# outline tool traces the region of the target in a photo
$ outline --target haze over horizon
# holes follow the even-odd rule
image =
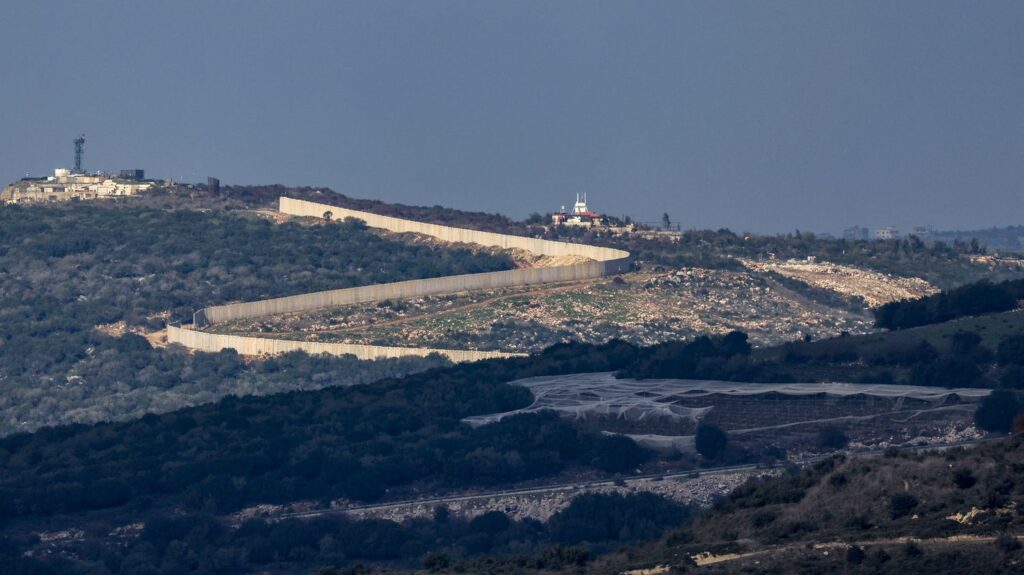
[[[0,178],[5,182],[71,165],[73,137],[86,133],[85,169],[144,168],[149,176],[197,182],[216,175],[223,183],[325,186],[353,197],[504,213],[517,218],[570,204],[576,192],[587,192],[595,210],[655,222],[664,211],[683,227],[779,232],[801,229],[836,233],[850,225],[968,229],[1024,224],[1021,183],[1024,179],[1024,4],[1017,2],[635,2],[486,3],[464,2],[200,2],[157,3],[44,1],[6,5],[0,28],[8,48],[0,53],[2,134]]]

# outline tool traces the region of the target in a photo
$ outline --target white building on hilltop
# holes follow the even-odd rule
[[[589,209],[586,203],[586,193],[583,194],[582,199],[578,192],[571,212],[566,211],[565,206],[562,206],[561,211],[552,214],[552,223],[556,225],[562,224],[589,227],[597,225],[606,225],[606,217]]]

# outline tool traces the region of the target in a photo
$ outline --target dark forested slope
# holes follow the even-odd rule
[[[506,269],[513,265],[509,258],[485,253],[409,244],[383,237],[354,222],[335,225],[275,224],[263,218],[229,212],[135,207],[133,201],[32,207],[0,206],[0,373],[5,391],[0,397],[0,434],[47,424],[130,416],[145,410],[164,410],[233,393],[247,393],[257,386],[255,380],[232,382],[233,375],[249,373],[240,368],[217,379],[199,377],[186,355],[172,350],[150,350],[144,338],[118,340],[110,335],[126,329],[155,330],[166,321],[188,320],[193,310],[204,305],[408,279]],[[377,375],[392,375],[439,362],[407,361],[349,365],[350,383],[369,381],[360,372],[365,364]],[[180,384],[192,385],[185,394],[170,393]],[[106,407],[105,398],[116,398]]]
[[[1024,299],[1024,280],[1014,280],[995,283],[983,280],[914,300],[892,302],[875,309],[876,326],[887,329],[903,329],[944,322],[965,317],[995,313],[1017,309],[1019,300]]]
[[[0,210],[0,263],[4,284],[4,310],[11,314],[30,310],[59,322],[101,324],[124,319],[133,324],[152,322],[152,314],[169,311],[171,321],[187,320],[195,308],[227,301],[256,299],[321,290],[445,275],[510,269],[514,263],[507,257],[455,248],[447,249],[386,239],[356,223],[329,225],[273,224],[269,220],[220,212],[119,208],[90,204],[56,207],[5,207]],[[17,300],[22,307],[8,305]]]
[[[345,497],[358,500],[375,500],[388,491],[417,485],[426,487],[496,485],[555,474],[573,465],[614,472],[632,470],[648,456],[629,439],[586,433],[551,413],[523,415],[474,430],[459,420],[466,416],[515,410],[532,402],[528,390],[503,383],[519,377],[584,370],[614,370],[632,359],[635,350],[626,344],[614,343],[604,346],[556,346],[540,356],[466,364],[368,385],[279,394],[266,397],[229,398],[216,403],[124,423],[61,427],[0,439],[0,518],[31,517],[132,504],[137,510],[162,497],[190,508],[226,512],[254,503]],[[293,363],[267,359],[263,371],[296,369]]]
[[[592,435],[549,413],[515,416],[496,424],[473,429],[460,422],[466,416],[515,410],[532,402],[528,390],[503,384],[518,378],[550,374],[613,371],[632,376],[752,380],[757,377],[808,382],[825,368],[871,370],[829,346],[859,341],[851,338],[751,352],[743,333],[735,332],[727,336],[639,349],[617,340],[602,346],[572,344],[555,346],[537,356],[464,364],[364,386],[291,393],[255,398],[238,398],[127,423],[58,428],[0,440],[0,510],[8,514],[30,516],[106,507],[152,497],[166,497],[187,506],[228,511],[251,503],[331,498],[374,500],[389,490],[399,494],[411,487],[459,487],[503,484],[555,474],[575,465],[619,472],[633,469],[648,456],[626,438]],[[949,363],[968,356],[991,362],[993,353],[981,347],[977,339],[958,338],[949,348],[933,348],[926,342],[887,349],[882,343],[866,341],[863,352],[875,362],[894,361],[909,373],[910,382],[928,385],[1004,385],[1009,399],[1018,381],[990,382],[991,374],[975,373],[977,380],[951,379]],[[295,355],[263,361],[258,368],[261,378],[330,376],[333,360]],[[229,374],[240,367],[230,354],[203,366],[202,374]],[[1008,356],[998,369],[1007,374],[1020,373],[1017,356]],[[113,500],[94,500],[98,493],[119,493]],[[798,375],[782,379],[787,369]],[[110,488],[93,489],[97,481]]]
[[[514,556],[513,562],[521,567],[577,570],[592,556],[615,545],[658,539],[665,530],[677,527],[692,515],[693,509],[652,494],[583,494],[544,523],[534,519],[515,520],[498,510],[470,518],[456,516],[443,507],[436,507],[432,517],[417,518],[399,523],[380,519],[353,520],[339,514],[320,517],[274,521],[251,519],[237,526],[204,511],[150,519],[139,533],[124,540],[98,538],[70,543],[56,553],[27,537],[0,538],[0,561],[18,573],[105,574],[137,575],[141,573],[331,573],[366,574],[370,570],[361,563],[372,562],[393,573],[423,566],[426,571],[491,572],[487,564],[503,563],[505,557]],[[95,533],[100,525],[94,523],[89,528]]]

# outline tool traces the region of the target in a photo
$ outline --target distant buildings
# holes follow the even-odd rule
[[[0,202],[11,204],[25,203],[66,201],[74,199],[81,200],[133,195],[151,188],[153,184],[145,181],[145,172],[141,169],[120,170],[118,177],[103,172],[90,174],[82,170],[82,163],[85,139],[83,135],[74,140],[74,170],[59,168],[55,170],[53,176],[43,177],[27,177],[21,180],[7,185],[0,194]]]
[[[7,185],[0,194],[0,201],[10,204],[65,201],[74,199],[83,200],[133,195],[151,188],[153,183],[142,181],[145,173],[141,170],[132,170],[122,171],[122,176],[114,177],[107,174],[96,174],[74,173],[67,169],[56,169],[53,176],[38,178],[26,178]]]
[[[130,169],[126,170],[120,170],[119,174],[119,178],[124,180],[141,181],[145,180],[145,174],[144,170],[140,169]]]
[[[869,237],[869,229],[859,226],[854,226],[846,229],[843,232],[843,237],[845,240],[852,241],[867,240]]]
[[[923,241],[927,241],[931,239],[933,232],[932,228],[929,226],[915,226],[909,235],[915,236],[919,239]]]
[[[895,228],[890,226],[875,229],[873,233],[874,239],[881,240],[887,240],[898,239],[900,235],[899,231]]]
[[[908,233],[902,233],[897,228],[889,226],[874,229],[858,226],[853,226],[843,230],[843,238],[848,241],[861,241],[870,239],[881,240],[891,240],[914,236],[923,241],[927,242],[933,239],[933,231],[931,227],[927,226],[916,226]]]

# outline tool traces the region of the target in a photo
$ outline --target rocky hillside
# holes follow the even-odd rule
[[[1024,560],[1019,539],[1024,533],[1024,516],[1020,511],[1024,498],[1024,440],[1016,437],[974,448],[868,457],[837,457],[802,470],[793,470],[781,476],[756,479],[737,489],[707,513],[652,547],[627,551],[592,568],[593,573],[619,573],[642,568],[653,569],[647,573],[689,572],[700,564],[699,573],[997,573],[1020,573]]]
[[[829,263],[819,263],[815,261],[779,260],[759,261],[744,259],[740,261],[749,269],[760,272],[772,272],[804,282],[814,287],[838,293],[848,297],[859,298],[872,308],[895,301],[918,298],[936,293],[938,290],[923,279],[910,277],[901,277],[865,269]]]
[[[862,296],[866,294],[872,302],[932,291],[926,282],[844,269],[846,274],[864,278],[853,290],[842,290],[815,277],[791,277],[760,269],[738,270],[687,268],[674,270],[628,274],[616,278],[541,287],[495,290],[344,307],[322,312],[263,318],[215,328],[223,332],[259,334],[311,340],[462,349],[491,349],[530,352],[564,341],[603,342],[615,337],[643,345],[739,330],[748,333],[755,345],[766,346],[808,337],[816,339],[847,333],[867,333],[873,322]]]

